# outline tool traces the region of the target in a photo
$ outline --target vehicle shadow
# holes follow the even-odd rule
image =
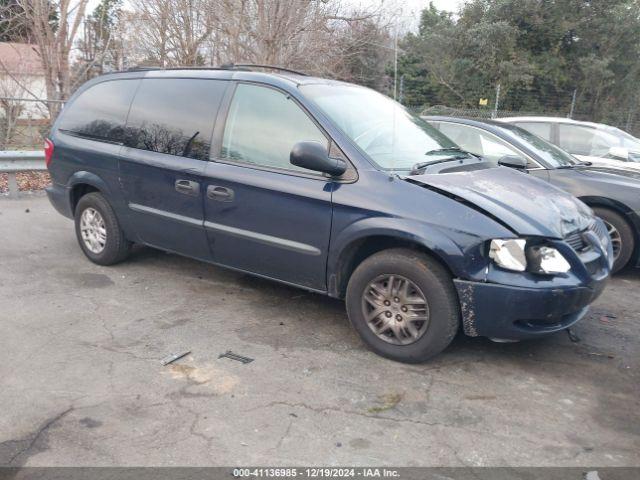
[[[269,345],[279,348],[295,348],[300,345],[313,349],[342,351],[347,350],[367,351],[366,347],[352,328],[346,314],[343,301],[248,274],[235,271],[146,247],[136,247],[128,264],[140,266],[149,266],[206,283],[200,290],[196,284],[192,286],[195,292],[204,296],[211,292],[210,283],[224,285],[226,295],[253,308],[252,320],[238,327],[236,331],[243,340]],[[534,358],[539,366],[541,357],[554,359],[570,365],[575,357],[575,353],[562,360],[558,358],[559,352],[566,354],[577,345],[571,342],[566,332],[560,332],[545,338],[515,343],[497,343],[485,338],[470,338],[460,331],[446,351],[426,364],[432,367],[453,362],[503,361],[507,360],[525,362]],[[274,326],[280,327],[276,335],[270,334]],[[640,276],[640,271],[630,273],[634,279]],[[284,326],[287,335],[282,335]]]

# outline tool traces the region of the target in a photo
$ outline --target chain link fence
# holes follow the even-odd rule
[[[570,116],[565,112],[556,110],[539,109],[535,110],[505,110],[499,109],[495,111],[488,109],[459,108],[440,105],[436,105],[428,107],[410,107],[413,111],[421,115],[432,115],[484,119],[526,116],[542,116],[571,118],[575,120],[602,123],[620,128],[637,137],[640,137],[640,120],[631,116],[626,112],[614,111],[608,112],[604,118],[595,118],[588,114],[575,113]]]
[[[592,113],[593,107],[575,90],[569,95],[550,95],[544,96],[528,91],[517,91],[501,92],[498,85],[490,96],[487,92],[478,93],[477,97],[478,107],[458,104],[442,105],[435,101],[430,105],[409,107],[415,112],[422,115],[431,115],[452,116],[483,119],[499,118],[519,116],[542,116],[571,118],[576,120],[602,123],[620,128],[635,136],[640,138],[640,117],[637,102],[629,98],[628,107],[623,109],[617,108],[600,108],[596,110],[600,113]]]

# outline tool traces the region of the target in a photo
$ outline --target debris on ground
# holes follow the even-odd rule
[[[380,413],[391,409],[395,407],[402,399],[402,395],[397,393],[391,393],[381,397],[382,402],[381,406],[370,407],[367,411],[370,413]]]
[[[247,364],[253,361],[254,359],[236,354],[229,350],[223,354],[221,354],[217,357],[220,359],[223,358],[228,358],[232,360],[238,361],[244,364]]]
[[[571,328],[567,328],[566,331],[571,342],[576,343],[580,342],[580,338],[573,332]]]
[[[191,353],[191,350],[175,354],[171,354],[161,360],[161,364],[164,366],[168,365],[172,363],[181,358],[182,358]]]
[[[596,352],[589,352],[588,355],[597,356],[606,357],[610,359],[614,359],[615,357],[615,355],[611,354],[607,354]]]
[[[615,323],[611,321],[617,319],[617,316],[613,314],[605,314],[601,316],[600,316],[599,320],[601,323],[608,324]]]

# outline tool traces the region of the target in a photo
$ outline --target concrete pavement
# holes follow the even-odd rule
[[[447,351],[428,364],[408,366],[383,359],[367,351],[349,325],[341,302],[146,248],[138,249],[127,262],[113,267],[99,267],[86,260],[76,243],[72,222],[55,213],[45,198],[38,195],[0,202],[0,465],[59,466],[237,465],[552,466],[640,466],[640,271],[627,272],[615,278],[587,317],[574,329],[582,341],[573,344],[563,332],[541,341],[496,345],[487,340],[458,337]],[[163,356],[188,349],[192,354],[168,367],[159,364]],[[217,356],[228,350],[256,359],[247,365]]]

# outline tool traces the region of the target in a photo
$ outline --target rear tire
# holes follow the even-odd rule
[[[356,331],[371,350],[380,355],[400,362],[411,363],[423,362],[443,351],[451,342],[459,329],[460,317],[458,298],[450,275],[439,262],[424,253],[407,249],[391,249],[374,254],[362,262],[353,273],[348,284],[346,296],[346,307],[349,318]],[[427,318],[424,322],[414,319]]]
[[[131,243],[125,238],[124,233],[120,227],[115,213],[109,203],[101,193],[93,192],[81,197],[75,209],[75,226],[78,243],[86,256],[94,263],[107,266],[121,262],[127,257],[130,251]]]
[[[626,266],[630,259],[635,249],[635,237],[633,231],[627,221],[621,215],[614,211],[606,208],[597,207],[593,208],[595,214],[602,219],[605,223],[614,243],[614,264],[612,269],[612,273],[616,273]],[[618,244],[617,251],[615,245]],[[615,255],[617,252],[617,258]]]

